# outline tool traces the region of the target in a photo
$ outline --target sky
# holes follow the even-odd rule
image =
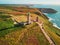
[[[45,4],[56,5],[60,5],[60,0],[0,0],[0,4]]]

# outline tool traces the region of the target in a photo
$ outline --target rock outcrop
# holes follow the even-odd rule
[[[56,13],[57,11],[55,9],[49,8],[39,8],[39,10],[43,13]]]

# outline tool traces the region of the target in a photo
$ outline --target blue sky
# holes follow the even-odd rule
[[[56,5],[60,5],[60,0],[0,0],[0,4],[51,4]]]

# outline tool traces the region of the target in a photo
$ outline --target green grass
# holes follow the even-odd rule
[[[20,29],[24,28],[22,27],[18,26],[20,27],[14,27],[7,29],[0,31],[0,37],[3,37],[9,33],[13,32],[19,29]]]
[[[14,22],[10,19],[3,19],[5,20],[0,20],[0,31],[6,28],[9,28],[14,26],[13,23]]]
[[[7,15],[5,15],[5,13],[4,12],[2,13],[2,12],[0,12],[0,36],[1,38],[0,38],[0,41],[2,39],[1,43],[3,41],[4,44],[5,44],[4,42],[6,42],[9,43],[10,45],[14,45],[15,42],[16,41],[21,33],[21,32],[23,30],[23,32],[25,32],[25,29],[29,31],[25,34],[24,38],[18,42],[19,45],[22,45],[22,44],[25,45],[25,42],[27,38],[30,37],[27,35],[29,33],[29,35],[35,35],[39,42],[39,45],[49,45],[49,42],[46,40],[45,36],[42,33],[40,29],[39,26],[36,25],[37,24],[27,25],[24,29],[23,27],[14,27],[14,25],[13,25],[13,21],[11,20],[10,16]],[[60,45],[60,29],[57,29],[56,27],[52,26],[52,23],[48,21],[48,18],[45,15],[43,15],[42,16],[40,14],[37,14],[39,16],[40,20],[42,20],[44,22],[44,25],[43,25],[46,32],[54,42],[56,45]],[[7,7],[5,7],[7,11],[12,11],[13,12],[14,10],[11,9],[9,8],[7,9]],[[6,37],[7,34],[9,37]],[[15,38],[15,37],[17,37]],[[6,38],[8,38],[6,39]],[[26,9],[27,10],[27,9]],[[3,10],[4,11],[4,10]],[[15,11],[16,11],[16,10]],[[17,39],[16,38],[17,38]],[[12,44],[11,44],[12,43]],[[1,45],[2,45],[2,44]]]
[[[13,26],[13,22],[9,15],[7,14],[3,14],[5,13],[1,14],[0,12],[0,31],[6,28],[14,27]]]
[[[0,18],[5,19],[6,18],[10,18],[12,16],[10,16],[6,14],[7,15],[3,14],[0,14]]]
[[[36,23],[34,23],[30,25],[26,25],[25,28],[22,27],[17,27],[12,29],[10,29],[0,32],[0,34],[2,37],[0,38],[0,40],[4,41],[2,43],[0,43],[2,45],[2,43],[5,44],[7,42],[7,44],[9,44],[9,45],[25,45],[26,44],[26,41],[30,36],[35,36],[37,38],[39,45],[50,45],[49,42],[46,40],[45,36],[42,33],[39,27]],[[19,38],[20,40],[17,43],[15,43],[17,40]],[[25,34],[21,36],[20,38],[19,37],[23,33]],[[22,38],[22,36],[24,37]],[[20,39],[21,37],[22,39]],[[24,32],[25,32],[25,33]],[[4,42],[5,42],[5,43]]]
[[[25,45],[26,44],[26,40],[31,36],[35,36],[37,38],[39,45],[50,45],[48,41],[47,41],[45,37],[41,31],[39,26],[36,24],[34,25],[28,29],[28,30],[24,37],[20,42],[19,44],[22,45],[20,44]]]
[[[3,14],[0,13],[0,37],[5,35],[5,34],[9,33],[9,29],[10,31],[12,27],[14,27],[12,19],[11,20],[10,16]]]

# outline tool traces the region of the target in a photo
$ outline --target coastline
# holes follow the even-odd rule
[[[51,22],[51,21],[55,19],[52,18],[45,15],[47,14],[44,15],[48,18],[49,23],[50,21],[53,25],[55,27],[59,29],[60,29],[60,27],[58,27],[56,23]]]
[[[56,23],[50,22],[55,19],[52,18],[47,16],[47,13],[43,13],[46,18],[47,18],[49,22],[53,24],[52,26],[56,27],[56,28],[60,29],[60,27],[58,27]]]
[[[56,23],[51,22],[51,20],[55,20],[52,18],[45,15],[47,14],[43,14],[49,19],[47,20],[53,24],[52,26],[56,27],[56,28],[60,29],[60,27],[58,27]]]
[[[59,29],[60,29],[60,27],[58,27],[56,23],[53,23],[53,26]]]

